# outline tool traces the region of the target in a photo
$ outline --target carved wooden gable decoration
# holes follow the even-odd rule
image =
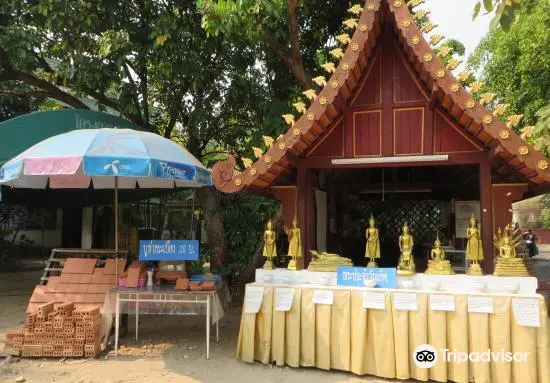
[[[367,0],[357,22],[357,26],[341,60],[324,86],[320,89],[308,109],[262,157],[241,173],[235,172],[236,162],[234,158],[216,164],[213,169],[214,182],[217,188],[228,193],[244,189],[255,190],[268,188],[299,159],[324,159],[363,157],[378,157],[465,153],[472,153],[490,150],[518,174],[534,186],[549,184],[550,173],[546,159],[501,122],[484,106],[475,101],[470,94],[434,52],[413,20],[409,7],[403,0]]]

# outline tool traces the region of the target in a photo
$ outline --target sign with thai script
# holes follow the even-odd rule
[[[365,280],[372,280],[376,281],[376,287],[385,288],[397,288],[397,277],[395,268],[370,268],[346,266],[339,266],[337,270],[337,285],[342,286],[358,286],[365,287],[366,285]]]
[[[198,260],[199,254],[199,244],[198,240],[141,240],[139,248],[139,261],[187,261]]]

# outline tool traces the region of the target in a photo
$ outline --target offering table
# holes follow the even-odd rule
[[[306,284],[288,285],[258,282],[247,285],[247,296],[250,289],[263,288],[263,297],[257,313],[249,313],[243,308],[236,356],[246,362],[257,361],[295,367],[315,367],[326,370],[333,369],[348,371],[358,375],[372,375],[384,378],[410,379],[465,383],[472,381],[479,383],[550,383],[550,351],[547,307],[541,295],[531,294],[477,293],[330,286]],[[487,363],[455,360],[445,361],[441,359],[430,369],[419,368],[413,361],[415,347],[428,343],[438,350],[445,349],[468,353],[492,351],[496,352],[529,353],[526,361],[519,362],[491,361]],[[513,310],[513,300],[525,300],[538,303],[539,327],[526,327],[517,323]],[[294,294],[289,311],[277,311],[276,292],[278,288],[291,288]],[[493,313],[469,312],[469,297],[490,297]],[[439,311],[431,309],[432,299],[430,295],[452,295],[454,311]],[[383,293],[384,309],[363,308],[365,292]],[[416,310],[398,309],[395,305],[395,294],[413,294],[416,298]],[[330,290],[333,294],[332,304],[315,304],[314,299],[317,290]]]

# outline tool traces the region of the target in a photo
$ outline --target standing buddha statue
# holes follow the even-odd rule
[[[374,268],[378,267],[376,260],[380,258],[380,247],[379,230],[375,226],[375,220],[371,214],[369,221],[369,226],[366,231],[366,237],[367,241],[366,245],[365,256],[368,260],[367,268]]]
[[[414,244],[414,240],[413,236],[409,232],[409,228],[406,222],[402,228],[402,233],[399,237],[399,243],[400,255],[399,262],[397,270],[397,275],[413,275],[415,272],[415,264],[413,254],[412,252]]]
[[[287,268],[290,270],[296,270],[297,266],[297,258],[302,257],[302,246],[301,231],[298,227],[296,216],[293,220],[293,227],[288,231],[289,243],[288,254],[291,258]]]
[[[469,226],[467,229],[467,235],[466,258],[471,264],[467,271],[467,275],[474,275],[478,276],[483,274],[481,267],[479,262],[484,260],[483,249],[480,230],[477,225],[477,219],[472,215],[469,221]]]
[[[269,270],[273,269],[273,263],[272,259],[277,256],[276,243],[276,235],[273,229],[273,225],[271,220],[268,221],[266,232],[265,230],[264,235],[264,240],[263,255],[266,259],[263,268]]]

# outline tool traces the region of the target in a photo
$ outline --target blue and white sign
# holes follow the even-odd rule
[[[372,280],[376,281],[376,287],[385,288],[397,288],[397,277],[396,268],[369,268],[363,267],[339,266],[337,269],[337,286],[350,286],[365,287],[365,280]]]
[[[165,161],[152,160],[153,170],[153,176],[161,178],[170,179],[184,180],[189,181],[193,181],[195,177],[196,169],[194,166],[183,164],[174,163]]]
[[[198,260],[199,254],[199,244],[198,240],[141,240],[139,247],[139,261],[187,261]]]

